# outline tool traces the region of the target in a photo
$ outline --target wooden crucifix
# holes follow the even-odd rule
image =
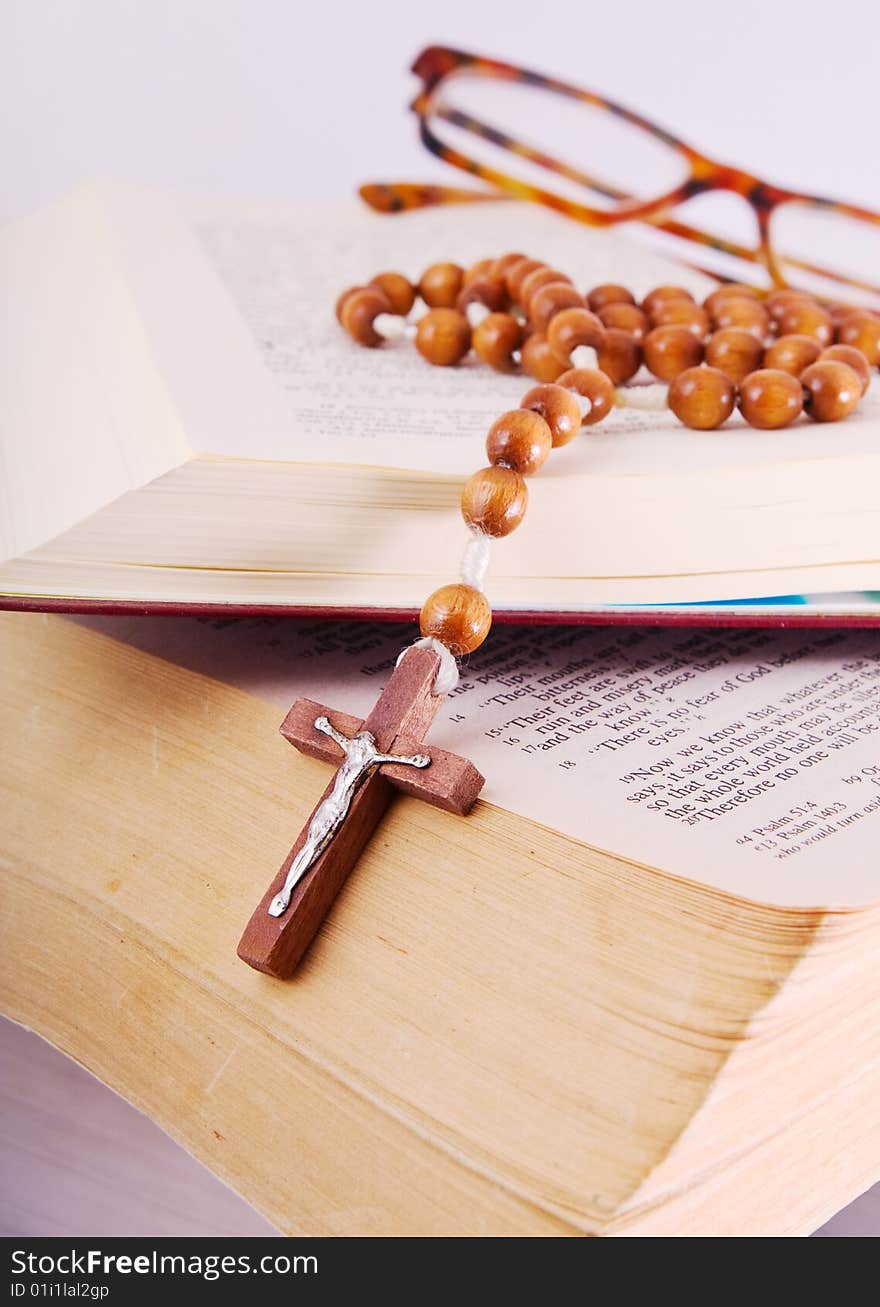
[[[289,976],[303,956],[396,789],[459,815],[470,811],[485,780],[470,762],[444,750],[423,747],[422,742],[444,698],[432,693],[439,657],[429,648],[409,648],[365,722],[306,699],[296,701],[281,726],[281,734],[304,753],[337,764],[337,770],[303,831],[248,923],[238,947],[238,955],[252,967],[281,979]]]

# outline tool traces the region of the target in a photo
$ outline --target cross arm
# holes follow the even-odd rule
[[[302,753],[338,765],[342,759],[342,751],[333,739],[317,729],[314,724],[317,718],[325,716],[340,733],[349,737],[356,735],[364,726],[364,720],[348,714],[331,709],[315,701],[301,698],[294,703],[280,727],[281,734]]]
[[[395,738],[394,752],[405,755],[423,753],[430,757],[430,765],[423,769],[390,763],[383,764],[380,769],[382,775],[399,791],[421,799],[434,806],[459,815],[465,815],[470,811],[484,784],[484,777],[468,760],[448,751],[434,747],[427,747],[419,741],[403,736]]]
[[[403,755],[426,754],[432,761],[426,769],[416,769],[410,766],[387,763],[380,767],[381,774],[399,791],[419,798],[439,808],[462,816],[470,811],[484,783],[484,778],[468,760],[443,749],[427,747],[418,739],[404,735],[395,737],[391,751]],[[280,728],[283,737],[305,754],[338,765],[341,760],[341,750],[333,740],[314,726],[315,719],[325,715],[337,730],[349,737],[356,735],[365,725],[364,720],[329,708],[315,701],[303,698],[295,702]]]

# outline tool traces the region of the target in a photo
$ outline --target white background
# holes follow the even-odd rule
[[[880,166],[877,161],[877,73],[880,13],[876,0],[740,0],[733,6],[682,0],[517,4],[512,0],[448,0],[430,7],[407,0],[376,0],[365,4],[271,0],[0,0],[0,218],[23,213],[89,178],[102,175],[167,186],[271,198],[342,198],[361,180],[455,180],[455,174],[424,154],[405,108],[416,86],[406,69],[421,46],[436,41],[521,62],[603,92],[656,119],[706,152],[791,187],[828,193],[880,208]],[[136,1166],[148,1155],[163,1194],[180,1167],[181,1210],[203,1203],[206,1228],[250,1233],[266,1227],[242,1209],[225,1206],[224,1191],[199,1170],[190,1177],[171,1142],[153,1138],[129,1108],[109,1108],[105,1090],[31,1039],[22,1083],[38,1085],[46,1104],[25,1093],[8,1131],[26,1151],[27,1139],[42,1140],[53,1091],[74,1110],[61,1137],[74,1147],[73,1161],[61,1152],[40,1180],[40,1191],[61,1201],[3,1208],[4,1233],[63,1233],[94,1216],[90,1229],[108,1230],[107,1208],[94,1205],[80,1171],[102,1175],[100,1190],[118,1199],[114,1233],[154,1233],[162,1226],[161,1205],[138,1205],[145,1182]],[[862,1234],[876,1230],[876,1199],[868,1197],[835,1223],[829,1234]],[[122,1111],[117,1132],[103,1142],[92,1125]],[[187,1229],[187,1220],[167,1211],[170,1229]],[[95,1168],[103,1155],[110,1159],[106,1176]]]
[[[707,152],[784,184],[880,207],[880,167],[877,156],[880,9],[875,0],[739,0],[735,5],[689,0],[561,0],[545,5],[496,0],[446,0],[430,7],[410,0],[371,0],[366,4],[285,0],[0,0],[1,216],[20,213],[95,175],[264,198],[345,197],[361,180],[457,177],[457,173],[427,156],[416,138],[414,118],[403,111],[417,83],[406,70],[421,46],[437,41],[527,64],[612,96],[654,118]]]

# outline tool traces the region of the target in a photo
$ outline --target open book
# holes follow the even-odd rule
[[[362,714],[378,694],[409,631],[376,623],[44,618],[0,614],[0,785],[9,814],[0,831],[4,899],[0,922],[0,1003],[139,1105],[286,1232],[359,1235],[790,1234],[810,1231],[880,1175],[880,993],[877,989],[880,663],[876,641],[867,632],[732,632],[575,628],[502,630],[472,657],[430,738],[474,760],[488,784],[467,819],[401,795],[369,842],[293,981],[277,982],[241,964],[234,952],[243,925],[327,782],[330,768],[287,747],[276,729],[295,694],[314,696],[334,711]]]
[[[412,275],[437,257],[466,262],[513,247],[559,263],[584,286],[613,278],[640,292],[671,278],[705,294],[709,280],[613,235],[583,229],[537,207],[513,203],[381,217],[358,208],[262,208],[230,202],[186,200],[126,186],[89,186],[34,217],[11,224],[2,235],[4,317],[0,521],[0,593],[10,605],[224,606],[228,610],[413,612],[433,587],[455,576],[464,535],[457,504],[463,478],[483,463],[485,430],[499,411],[517,404],[524,382],[477,367],[432,370],[408,344],[365,352],[344,336],[332,313],[338,291],[390,266]],[[687,431],[671,415],[617,412],[554,457],[531,488],[528,525],[497,550],[488,587],[496,612],[606,612],[619,606],[662,607],[761,599],[744,610],[753,618],[780,608],[769,596],[824,593],[827,613],[865,615],[877,606],[853,593],[880,589],[880,399],[876,382],[857,414],[833,429],[803,421],[783,432],[752,431],[736,418],[717,434]]]

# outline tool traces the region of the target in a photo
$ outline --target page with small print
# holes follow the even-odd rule
[[[557,627],[497,627],[486,645],[462,666],[461,683],[443,706],[428,742],[469,757],[487,777],[482,798],[610,853],[759,901],[796,906],[854,907],[880,898],[880,644],[873,633],[617,629]],[[89,625],[274,702],[281,718],[295,697],[308,697],[343,712],[367,715],[413,628],[332,622],[183,621],[93,619]]]

